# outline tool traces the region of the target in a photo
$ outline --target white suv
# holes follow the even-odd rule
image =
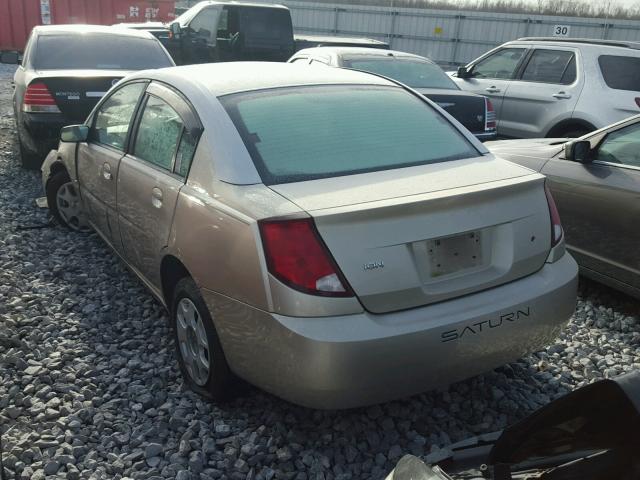
[[[501,45],[451,75],[460,88],[490,97],[498,117],[497,131],[500,136],[525,138],[540,137],[575,137],[640,113],[640,43],[599,40],[544,38],[524,38]]]

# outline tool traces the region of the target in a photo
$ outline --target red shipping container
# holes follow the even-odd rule
[[[30,31],[35,25],[52,24],[84,23],[91,24],[110,25],[123,22],[170,21],[175,17],[175,0],[0,0],[0,50],[23,50]]]

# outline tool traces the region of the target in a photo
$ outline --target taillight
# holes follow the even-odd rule
[[[496,116],[494,108],[491,101],[485,97],[485,131],[491,131],[496,129]]]
[[[44,112],[51,113],[61,113],[56,103],[47,86],[43,83],[31,83],[26,90],[23,99],[22,111],[25,112],[40,113]]]
[[[259,226],[269,272],[282,282],[294,289],[313,295],[346,297],[354,295],[327,248],[319,235],[312,219],[306,219],[280,220],[264,220],[259,222]]]
[[[562,238],[563,231],[559,214],[558,210],[552,195],[546,184],[545,185],[545,192],[551,219],[551,247],[553,247],[559,243]]]

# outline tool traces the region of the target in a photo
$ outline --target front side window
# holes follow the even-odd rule
[[[524,55],[526,50],[523,48],[505,48],[478,62],[473,68],[471,73],[473,78],[507,79],[511,79],[514,75],[517,67]]]
[[[81,69],[138,70],[169,67],[174,65],[157,39],[140,38],[127,35],[83,33],[85,34],[69,34],[39,35],[34,54],[34,68],[42,70]]]
[[[173,160],[178,142],[183,131],[183,121],[176,111],[160,98],[153,96],[149,96],[140,120],[134,148],[134,156],[147,161],[163,169],[171,171],[173,166]]]
[[[605,55],[601,55],[598,60],[603,77],[608,87],[613,89],[633,91],[640,91],[640,57]]]
[[[429,62],[411,59],[389,58],[382,57],[376,58],[370,58],[363,57],[357,58],[345,59],[343,63],[347,67],[374,73],[391,78],[407,85],[413,88],[431,88],[457,90],[457,86],[440,67]]]
[[[199,38],[206,40],[208,42],[214,42],[214,34],[216,34],[218,30],[217,22],[218,12],[215,8],[209,8],[202,11],[193,19],[189,25],[190,30]]]
[[[600,146],[596,156],[597,160],[633,166],[640,168],[640,124],[635,124],[620,129],[609,134]]]
[[[95,116],[95,120],[89,137],[93,141],[116,148],[120,150],[124,150],[126,140],[133,114],[142,93],[145,88],[146,84],[142,83],[134,83],[123,86],[113,93],[100,107]]]
[[[221,97],[222,102],[239,132],[265,185],[285,183],[399,168],[478,156],[478,152],[462,134],[438,112],[424,101],[399,87],[353,86],[336,85],[274,89],[236,94]]]
[[[573,53],[569,51],[538,49],[533,52],[522,75],[522,80],[534,82],[563,84],[567,83],[572,83],[575,79],[575,62]]]

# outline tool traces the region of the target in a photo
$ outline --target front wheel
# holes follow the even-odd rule
[[[66,171],[59,171],[51,176],[46,185],[46,196],[50,212],[60,224],[72,230],[85,232],[89,230],[81,199],[77,187],[71,180]]]
[[[209,311],[194,281],[190,278],[184,278],[176,284],[173,297],[171,321],[179,364],[184,379],[191,389],[200,394],[215,401],[225,401],[231,399],[235,394],[236,386],[236,379],[229,367],[223,351]]]

